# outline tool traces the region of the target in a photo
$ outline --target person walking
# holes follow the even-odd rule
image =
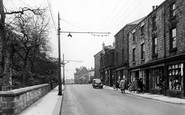
[[[119,88],[119,81],[117,81],[115,86],[117,91]]]
[[[138,93],[143,93],[143,91],[144,85],[142,81],[143,81],[141,77],[138,81]]]
[[[122,94],[125,93],[125,87],[126,83],[124,79],[123,78],[120,82],[120,89]]]

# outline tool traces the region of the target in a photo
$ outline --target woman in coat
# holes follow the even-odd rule
[[[121,93],[125,93],[125,89],[126,83],[124,79],[120,81],[120,87]]]

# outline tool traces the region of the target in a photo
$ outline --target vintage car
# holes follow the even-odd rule
[[[103,85],[100,79],[93,79],[92,86],[94,88],[101,88],[102,90],[103,86]]]

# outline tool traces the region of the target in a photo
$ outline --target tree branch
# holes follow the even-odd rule
[[[29,11],[33,12],[35,15],[41,15],[42,14],[44,9],[38,9],[40,8],[35,9],[31,9],[26,7],[23,8],[22,7],[20,11],[17,11],[5,12],[5,14],[24,14],[24,12]]]

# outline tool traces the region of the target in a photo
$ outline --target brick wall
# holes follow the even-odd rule
[[[1,91],[0,94],[0,115],[15,115],[19,113],[24,110],[24,109],[28,107],[37,100],[46,94],[50,91],[50,85],[48,84],[42,84],[44,85],[40,85],[29,87],[24,88],[8,91]]]

